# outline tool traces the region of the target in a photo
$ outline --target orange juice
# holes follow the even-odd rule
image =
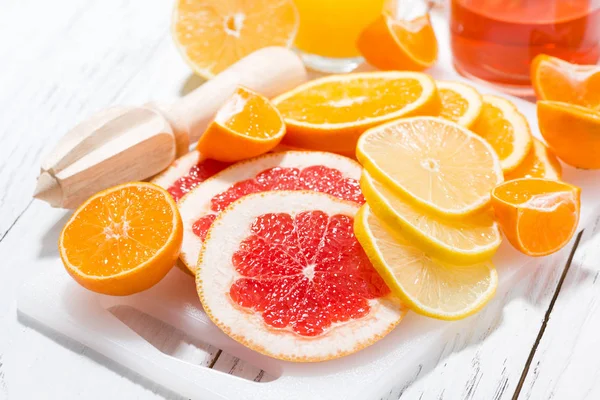
[[[298,9],[300,17],[300,24],[295,43],[296,47],[303,52],[324,57],[339,58],[347,58],[360,56],[355,43],[361,31],[382,13],[385,0],[294,0]]]

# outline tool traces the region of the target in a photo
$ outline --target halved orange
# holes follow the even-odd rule
[[[483,107],[481,112],[471,129],[490,143],[498,155],[500,160],[501,166],[504,173],[510,172],[518,166],[525,158],[531,149],[532,143],[532,138],[529,125],[525,117],[521,114],[513,103],[506,99],[492,95],[483,95]]]
[[[284,117],[287,127],[287,132],[283,142],[292,146],[309,149],[334,152],[353,156],[358,138],[366,129],[397,118],[415,115],[436,115],[439,110],[439,97],[434,80],[425,73],[390,71],[388,72],[373,72],[332,75],[305,83],[290,91],[275,98],[273,102]]]
[[[587,169],[600,169],[600,112],[584,107],[563,102],[545,101],[537,101],[537,112],[540,131],[545,140],[556,155],[564,162],[575,167]]]
[[[363,30],[356,43],[358,49],[367,62],[376,67],[383,70],[404,70],[421,71],[433,65],[437,58],[438,49],[437,40],[428,14],[424,15],[412,20],[396,20],[385,12],[373,23]]]
[[[506,182],[493,189],[492,194],[492,204],[497,220],[509,242],[518,250],[530,256],[543,256],[556,252],[567,244],[576,231],[579,219],[580,209],[580,188],[563,182],[538,178],[522,178]]]
[[[68,273],[83,287],[96,292],[111,295],[128,295],[148,289],[162,279],[176,262],[182,241],[183,230],[182,221],[175,202],[166,190],[152,183],[134,182],[120,185],[107,189],[94,195],[79,207],[65,225],[61,233],[58,246],[62,261]]]
[[[559,101],[569,103],[600,110],[600,65],[581,65],[570,63],[561,59],[543,54],[540,54],[534,58],[531,64],[531,80],[538,99],[543,100]]]
[[[270,103],[268,99],[244,87],[240,87],[226,102],[218,111],[214,119],[203,134],[197,145],[197,150],[206,157],[224,162],[234,162],[264,154],[276,147],[285,135],[285,124],[278,110]]]
[[[297,10],[292,0],[256,0],[251,2],[232,0],[177,0],[172,19],[172,33],[177,47],[184,59],[197,74],[207,79],[212,77],[245,56],[261,48],[269,46],[278,46],[291,47],[300,23]]]
[[[529,153],[517,168],[506,174],[505,175],[505,181],[528,177],[533,177],[550,179],[555,180],[561,180],[562,168],[557,158],[551,150],[544,144],[536,138],[533,138],[533,145]]]

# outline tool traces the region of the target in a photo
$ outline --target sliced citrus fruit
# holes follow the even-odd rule
[[[357,158],[371,175],[395,191],[399,192],[417,204],[439,214],[450,216],[463,216],[477,211],[489,203],[491,189],[503,180],[499,160],[493,149],[485,140],[466,129],[452,122],[440,118],[428,117],[415,117],[395,121],[370,129],[360,137],[357,147]]]
[[[554,153],[564,162],[575,167],[587,169],[600,169],[600,112],[587,108],[560,102],[546,101],[537,101],[537,108],[538,122],[541,134]]]
[[[207,158],[196,150],[188,153],[174,161],[166,170],[152,179],[152,182],[166,189],[177,202],[180,199],[193,188],[203,181],[231,165],[230,163],[221,162]]]
[[[172,34],[178,49],[184,59],[197,74],[207,79],[211,78],[245,56],[263,47],[274,46],[291,47],[298,29],[299,19],[296,8],[292,0],[279,0],[275,1],[263,0],[248,2],[233,0],[177,0],[172,18]]]
[[[410,202],[403,196],[393,192],[384,185],[373,178],[367,171],[363,170],[361,181],[361,188],[368,203],[374,214],[392,228],[405,236],[432,256],[458,264],[470,264],[488,259],[495,253],[501,242],[501,237],[497,225],[493,219],[493,212],[485,211],[475,215],[460,219],[447,219],[436,216]]]
[[[175,203],[167,191],[154,184],[141,182],[134,182],[113,187],[98,193],[90,198],[78,208],[65,225],[59,238],[59,252],[67,272],[83,287],[96,292],[111,295],[129,295],[149,288],[160,281],[172,267],[177,259],[182,241],[182,222]]]
[[[581,65],[570,63],[561,59],[543,54],[540,54],[534,58],[531,64],[531,80],[538,99],[543,100],[559,101],[574,104],[598,110],[600,111],[600,65]]]
[[[437,59],[438,47],[437,40],[428,14],[411,20],[398,20],[384,12],[373,23],[363,30],[356,43],[358,50],[368,63],[382,70],[404,70],[421,71],[433,65]]]
[[[439,99],[434,80],[425,74],[412,72],[374,72],[333,75],[311,81],[277,97],[273,101],[284,117],[287,127],[284,143],[303,148],[328,151],[349,155],[354,154],[357,139],[366,129],[384,122],[411,115],[436,115],[439,110]]]
[[[563,182],[538,178],[522,178],[503,183],[492,191],[492,203],[497,220],[503,232],[511,244],[518,250],[530,256],[543,256],[556,252],[567,244],[576,231],[579,219],[580,209],[580,188]]]
[[[556,180],[561,180],[562,168],[557,158],[542,142],[535,138],[533,138],[533,145],[529,153],[517,168],[506,174],[505,175],[505,181],[526,177],[535,177]]]
[[[234,162],[264,154],[277,146],[285,134],[285,124],[278,110],[270,103],[268,99],[244,87],[240,87],[236,91],[217,112],[215,117],[201,137],[197,145],[197,149],[208,158],[224,162]]]
[[[372,344],[390,332],[404,316],[404,310],[399,301],[390,295],[390,291],[369,261],[353,233],[353,219],[359,205],[321,193],[301,191],[280,191],[249,195],[237,201],[224,210],[214,222],[209,231],[198,261],[197,288],[204,309],[216,325],[235,340],[254,350],[278,359],[307,362],[322,361],[340,357],[357,351]]]
[[[464,318],[480,310],[494,295],[498,282],[497,272],[490,260],[470,265],[455,265],[446,263],[434,258],[402,236],[400,232],[396,234],[371,212],[369,206],[365,204],[356,215],[354,227],[355,234],[372,263],[391,290],[415,312],[438,319],[453,320]]]
[[[481,112],[471,129],[490,143],[499,156],[502,168],[505,173],[509,172],[516,168],[525,158],[531,149],[532,143],[532,138],[529,125],[525,117],[521,114],[513,103],[506,99],[492,95],[483,95],[483,107]]]
[[[329,194],[350,201],[362,204],[364,200],[359,185],[361,166],[349,158],[329,153],[317,152],[290,151],[279,153],[268,154],[235,164],[198,185],[178,203],[184,224],[184,236],[181,254],[181,259],[191,272],[195,271],[196,264],[203,241],[210,226],[221,211],[234,201],[246,195],[259,192],[279,190],[312,190]]]
[[[476,89],[464,83],[447,81],[437,81],[436,83],[441,102],[441,108],[439,114],[440,117],[457,123],[462,126],[469,128],[474,124],[481,112],[483,103],[482,97]]]

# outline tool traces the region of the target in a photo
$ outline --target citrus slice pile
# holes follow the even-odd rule
[[[490,211],[490,192],[503,179],[499,159],[492,147],[482,138],[459,125],[441,118],[415,117],[396,121],[370,129],[361,136],[357,148],[357,157],[364,167],[361,184],[368,205],[363,207],[355,223],[355,233],[371,261],[394,293],[418,313],[441,319],[456,319],[463,318],[477,311],[491,299],[497,284],[496,272],[490,260],[500,244],[501,238]]]
[[[505,181],[512,180],[520,178],[529,177],[545,178],[555,180],[561,180],[562,168],[557,158],[552,151],[545,146],[542,142],[535,138],[533,138],[533,144],[529,153],[524,160],[520,163],[518,167],[505,175]]]
[[[63,228],[59,240],[59,252],[64,265],[69,274],[80,284],[89,290],[110,295],[129,295],[149,288],[162,279],[176,262],[182,241],[182,223],[175,202],[165,190],[154,184],[140,182],[120,185],[95,194],[78,208]]]
[[[231,165],[232,164],[217,161],[207,158],[197,151],[191,151],[173,162],[165,171],[153,178],[152,182],[166,189],[176,201],[179,201],[183,196],[200,183],[217,173]]]
[[[438,43],[429,16],[425,15],[412,20],[396,20],[386,13],[384,13],[363,31],[355,44],[367,62],[381,70],[405,70],[420,71],[432,66],[437,59]]]
[[[501,242],[500,232],[490,212],[482,212],[466,219],[443,218],[431,214],[410,202],[406,197],[394,192],[384,185],[373,178],[367,171],[363,171],[360,183],[365,197],[371,209],[389,226],[399,232],[424,249],[433,257],[443,258],[458,264],[467,264],[488,259],[494,254]]]
[[[502,169],[505,173],[509,172],[516,168],[525,158],[531,149],[532,141],[529,125],[525,117],[521,114],[513,103],[506,99],[492,95],[483,95],[483,107],[481,112],[471,129],[490,143],[500,158]]]
[[[372,262],[392,291],[396,294],[412,309],[418,313],[440,319],[452,320],[467,317],[480,309],[493,297],[498,281],[497,273],[490,260],[471,265],[457,265],[441,261],[432,257],[402,235],[394,233],[392,229],[384,226],[380,219],[373,214],[368,205],[363,205],[355,220],[355,234]]]
[[[199,259],[196,280],[198,293],[205,311],[216,325],[235,340],[254,350],[279,359],[308,362],[329,360],[355,352],[373,343],[387,334],[398,324],[404,314],[402,305],[390,295],[390,291],[371,264],[353,233],[353,218],[359,207],[356,203],[344,201],[322,193],[299,191],[280,191],[249,195],[231,204],[215,220],[207,236]]]
[[[530,256],[541,256],[553,253],[566,245],[576,231],[580,212],[580,188],[561,182],[537,178],[523,178],[503,183],[492,191],[492,202],[497,220],[510,243],[518,250]]]
[[[587,169],[600,169],[600,111],[572,104],[552,101],[537,101],[538,124],[542,135],[554,153],[563,161],[572,166]]]
[[[473,125],[480,114],[482,109],[483,103],[482,97],[476,89],[464,83],[447,81],[438,81],[436,83],[441,102],[441,108],[438,116],[457,123],[462,126],[469,128]]]
[[[403,194],[417,204],[441,215],[450,216],[462,216],[476,211],[489,204],[490,192],[503,178],[498,158],[490,145],[483,139],[457,124],[439,118],[427,117],[413,117],[399,120],[370,129],[361,136],[357,146],[357,158],[366,169],[374,177],[394,190]]]
[[[211,78],[245,56],[263,47],[274,46],[291,47],[298,29],[299,19],[296,8],[292,0],[278,0],[274,2],[265,0],[242,2],[235,0],[177,0],[172,19],[172,33],[177,47],[184,59],[197,74],[207,79]]]
[[[591,108],[600,111],[600,66],[596,65],[581,65],[573,64],[555,57],[552,57],[544,54],[540,54],[534,58],[531,64],[531,81],[538,98],[542,100],[559,101]]]
[[[281,190],[312,190],[329,194],[339,198],[360,204],[364,202],[359,183],[361,169],[359,164],[348,158],[330,153],[291,151],[287,152],[268,154],[238,163],[222,171],[198,185],[178,202],[184,225],[184,237],[180,258],[190,271],[194,272],[203,241],[213,222],[221,211],[233,202],[246,195],[259,192]]]
[[[236,91],[217,112],[214,119],[200,138],[196,148],[208,158],[224,162],[234,162],[264,154],[277,146],[285,134],[285,124],[278,110],[264,97],[244,87],[240,87]]]
[[[390,71],[335,75],[313,80],[275,98],[273,102],[284,117],[287,127],[287,132],[283,142],[292,146],[303,148],[334,152],[346,155],[353,155],[358,137],[367,129],[387,121],[411,115],[436,115],[439,110],[439,99],[434,80],[423,73]]]

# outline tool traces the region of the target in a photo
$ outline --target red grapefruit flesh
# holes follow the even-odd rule
[[[164,188],[169,192],[176,202],[178,201],[186,194],[200,183],[217,173],[231,165],[231,164],[205,158],[197,151],[192,151],[176,160],[169,168],[153,179],[154,183]]]
[[[347,355],[368,346],[387,334],[402,318],[404,311],[400,303],[391,296],[389,289],[373,267],[353,233],[353,219],[360,206],[355,202],[344,201],[326,194],[309,191],[272,191],[246,196],[232,204],[217,216],[207,234],[199,260],[196,278],[198,292],[204,308],[213,321],[227,334],[252,349],[276,358],[294,361],[322,361]]]
[[[241,162],[220,172],[199,185],[180,200],[179,207],[184,223],[184,241],[182,246],[181,259],[190,271],[194,272],[202,243],[208,230],[218,214],[233,202],[246,195],[259,192],[283,190],[310,190],[325,193],[360,204],[365,202],[360,190],[359,181],[361,169],[359,164],[348,158],[330,153],[318,152],[291,151],[265,155]]]

